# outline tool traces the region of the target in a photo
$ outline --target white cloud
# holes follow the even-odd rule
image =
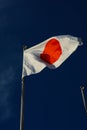
[[[0,75],[0,88],[4,87],[10,83],[10,81],[11,83],[14,77],[14,72],[12,67],[7,68],[9,69],[3,71]]]
[[[12,67],[9,67],[8,70],[4,70],[0,75],[0,122],[2,119],[2,121],[10,117],[11,115],[11,99],[10,101],[11,97],[11,93],[12,83],[14,79],[14,71]]]

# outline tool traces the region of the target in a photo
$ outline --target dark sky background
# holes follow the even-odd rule
[[[87,98],[87,37],[87,5],[86,0],[36,0],[0,0],[0,130],[19,130],[20,122],[20,107],[21,85],[22,61],[22,45],[24,44],[30,47],[35,45],[39,43],[52,36],[69,34],[74,36],[81,37],[83,40],[84,45],[78,48],[76,52],[71,55],[60,67],[54,70],[49,70],[51,69],[46,68],[40,73],[26,77],[25,78],[25,87],[24,120],[24,130],[87,130],[87,116],[85,113],[81,95],[80,86],[83,85],[85,86],[85,95]]]

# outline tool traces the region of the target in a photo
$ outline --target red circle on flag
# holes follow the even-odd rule
[[[47,42],[43,52],[40,54],[40,58],[44,61],[50,64],[52,64],[58,60],[62,53],[62,47],[61,49],[60,43],[57,39],[53,38]]]

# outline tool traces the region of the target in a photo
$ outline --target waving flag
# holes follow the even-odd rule
[[[76,37],[75,37],[68,35],[61,35],[63,36],[58,36],[52,37],[37,45],[28,49],[24,50],[23,57],[23,66],[22,77],[33,74],[37,73],[44,69],[46,66],[51,69],[54,69],[60,66],[72,53],[76,50],[79,45],[81,41]]]

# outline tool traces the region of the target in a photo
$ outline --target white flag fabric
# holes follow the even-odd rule
[[[51,69],[54,69],[58,67],[73,53],[77,48],[80,44],[81,41],[76,37],[74,37],[70,35],[61,35],[63,36],[58,36],[52,37],[39,44],[28,49],[24,50],[23,57],[23,64],[22,77],[26,77],[25,76],[37,73],[44,69],[46,66]]]

